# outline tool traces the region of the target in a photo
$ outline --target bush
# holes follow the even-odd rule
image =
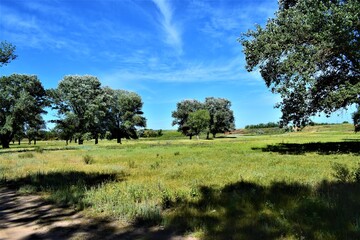
[[[332,167],[332,168],[334,171],[333,175],[338,181],[343,182],[360,182],[360,163],[359,163],[357,168],[352,171],[346,166],[342,164],[336,163],[334,163]]]
[[[94,158],[93,157],[89,155],[85,155],[84,157],[83,155],[83,160],[85,164],[93,164],[94,162]]]
[[[26,152],[26,153],[19,154],[18,157],[23,159],[26,158],[33,158],[34,157],[33,153],[29,152]]]
[[[148,129],[144,129],[139,131],[138,130],[138,135],[141,137],[146,138],[161,137],[163,135],[162,130],[163,129],[158,130]]]
[[[44,149],[42,147],[36,146],[35,148],[35,152],[39,153],[43,153]]]
[[[254,125],[247,125],[246,124],[245,129],[252,129],[267,128],[272,128],[279,127],[279,123],[271,122],[267,123],[262,123]]]

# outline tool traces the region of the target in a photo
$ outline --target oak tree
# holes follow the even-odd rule
[[[17,132],[23,131],[25,122],[32,125],[39,122],[41,118],[40,115],[47,112],[44,109],[48,103],[46,95],[46,92],[36,75],[29,75],[13,74],[9,76],[4,76],[0,78],[0,141],[3,148],[9,148],[9,144]]]
[[[303,126],[309,123],[311,117],[323,112],[328,116],[335,111],[360,102],[360,0],[281,0],[274,18],[269,19],[265,27],[257,26],[255,30],[251,30],[244,34],[240,41],[244,47],[244,52],[246,56],[246,67],[248,71],[260,70],[261,75],[267,86],[274,93],[280,94],[282,101],[276,106],[282,110],[282,119],[281,124],[285,125],[292,122],[295,126]]]

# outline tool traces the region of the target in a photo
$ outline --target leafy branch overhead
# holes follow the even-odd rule
[[[264,28],[257,26],[255,30],[251,30],[244,34],[240,41],[244,47],[248,71],[255,71],[259,70],[267,86],[274,93],[281,94],[282,100],[276,107],[280,108],[282,112],[282,124],[285,125],[291,122],[298,126],[304,126],[309,122],[309,118],[322,112],[328,115],[337,110],[355,104],[360,104],[360,19],[360,2],[356,0],[345,1],[341,0],[328,1],[324,0],[305,0],[299,1],[281,0],[279,4],[279,9],[276,13],[274,18],[269,20]]]
[[[16,47],[12,44],[5,41],[1,41],[3,42],[0,42],[0,67],[9,63],[13,60],[17,58],[17,54],[16,56],[15,53]]]

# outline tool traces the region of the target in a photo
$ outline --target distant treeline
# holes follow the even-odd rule
[[[269,122],[267,123],[263,123],[252,125],[247,125],[246,124],[245,129],[254,129],[269,128],[273,128],[280,127],[280,125],[277,121],[277,123],[273,122]],[[331,125],[335,125],[339,123],[324,123],[310,122],[309,125],[310,126]],[[344,121],[343,124],[347,124],[349,123],[348,121]]]
[[[271,122],[267,122],[269,123],[262,123],[254,125],[247,125],[246,124],[245,129],[253,129],[268,128],[272,128],[279,127],[279,123]]]
[[[142,129],[138,130],[138,136],[143,138],[147,138],[160,137],[163,135],[162,129],[157,130],[149,129]]]

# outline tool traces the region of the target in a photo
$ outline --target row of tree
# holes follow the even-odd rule
[[[142,115],[142,108],[143,104],[140,96],[135,93],[122,90],[115,90],[108,87],[102,87],[100,82],[95,76],[65,76],[56,89],[45,90],[37,76],[31,75],[26,75],[14,74],[9,76],[0,77],[0,141],[3,148],[8,148],[11,141],[15,140],[19,140],[26,135],[31,140],[32,135],[36,140],[36,134],[46,126],[41,114],[46,113],[45,108],[50,107],[57,111],[57,119],[51,121],[55,124],[55,130],[62,139],[67,141],[75,140],[81,145],[85,139],[95,139],[95,143],[98,143],[98,139],[106,134],[108,138],[116,138],[119,144],[122,138],[137,138],[136,127],[146,127],[146,120]]]
[[[178,131],[192,139],[193,136],[198,136],[202,132],[206,132],[208,139],[210,132],[215,139],[216,133],[226,132],[235,129],[235,121],[234,117],[233,112],[230,108],[232,103],[227,99],[221,98],[207,97],[204,103],[196,100],[184,100],[178,103],[177,104],[177,109],[171,113],[174,119],[172,125],[178,125]]]

